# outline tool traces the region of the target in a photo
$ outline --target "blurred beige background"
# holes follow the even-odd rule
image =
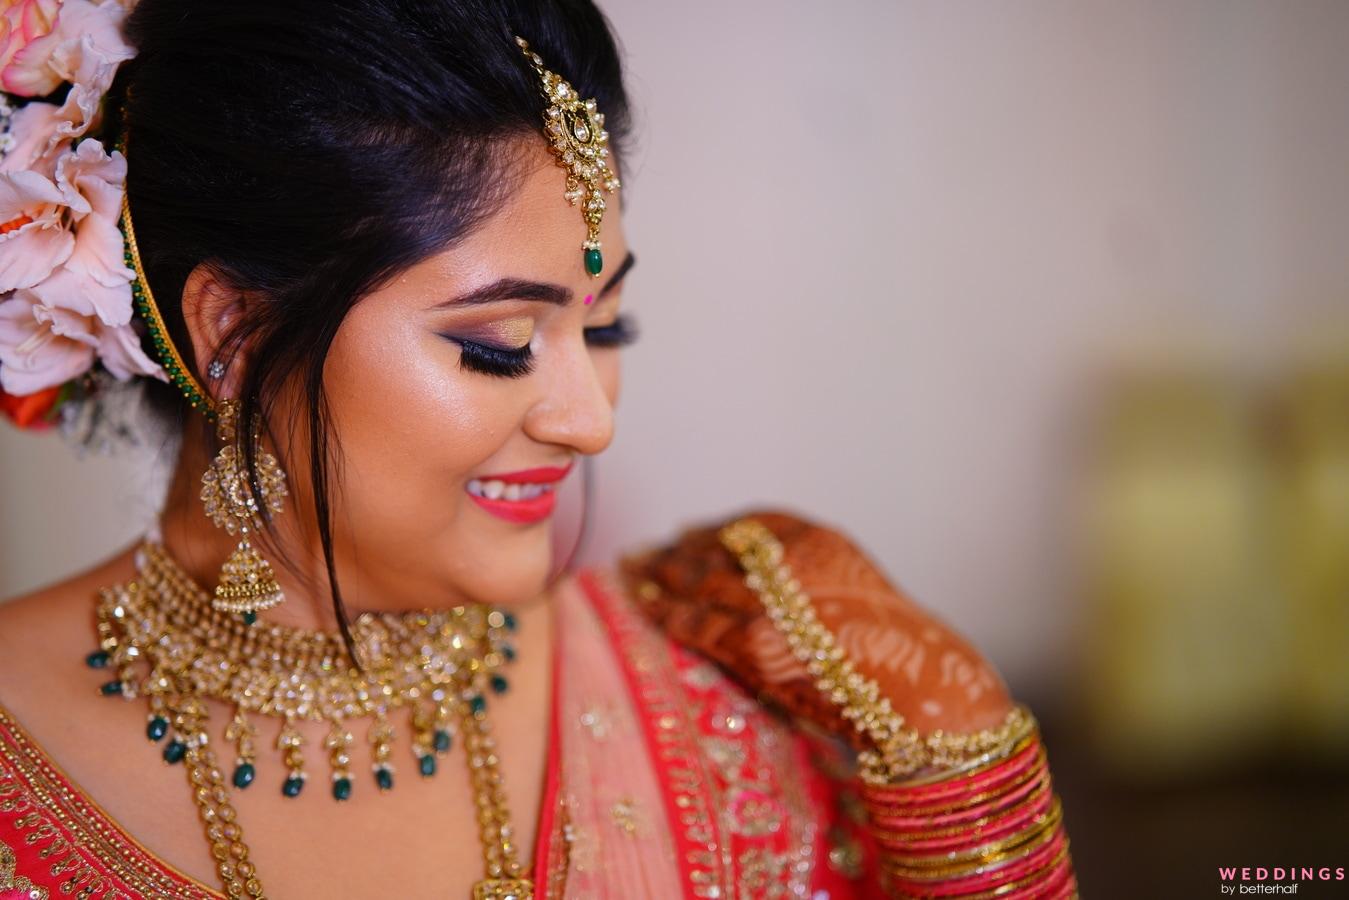
[[[640,118],[637,149],[624,176],[630,241],[640,261],[625,293],[643,336],[627,353],[617,440],[598,463],[598,506],[583,561],[610,560],[619,550],[760,504],[791,508],[846,529],[903,587],[979,643],[1044,722],[1085,895],[1095,898],[1213,894],[1215,865],[1343,865],[1343,835],[1349,831],[1349,508],[1349,4],[1338,2],[741,2],[609,0]],[[0,430],[0,598],[61,577],[136,538],[157,509],[164,458],[75,460],[59,439]],[[1333,896],[1337,886],[1305,885],[1304,896]]]

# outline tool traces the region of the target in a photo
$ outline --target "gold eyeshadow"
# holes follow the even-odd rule
[[[528,344],[534,332],[534,322],[532,318],[525,317],[491,322],[473,329],[473,337],[489,341],[499,346],[515,348]]]

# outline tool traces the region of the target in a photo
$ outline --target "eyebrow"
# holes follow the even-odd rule
[[[479,305],[515,299],[539,301],[561,306],[569,305],[573,297],[571,290],[556,284],[513,278],[503,278],[489,284],[445,301],[435,304],[432,308]],[[622,262],[595,296],[598,300],[615,289],[635,263],[635,256],[630,250]]]

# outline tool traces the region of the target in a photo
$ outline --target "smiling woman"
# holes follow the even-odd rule
[[[587,0],[34,1],[7,5],[0,208],[0,398],[19,425],[61,423],[68,436],[136,395],[178,447],[168,495],[150,531],[95,568],[0,607],[0,897],[623,897],[1065,897],[1076,893],[1062,817],[1035,722],[974,648],[902,594],[839,532],[767,509],[695,530],[607,565],[573,568],[552,558],[552,522],[559,486],[613,441],[622,347],[637,337],[622,296],[635,260],[625,229],[619,176],[631,123],[619,56],[605,19]],[[468,778],[435,776],[461,764]]]

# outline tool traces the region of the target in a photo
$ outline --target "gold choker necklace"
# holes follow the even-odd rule
[[[499,670],[516,656],[509,639],[517,624],[512,614],[480,604],[408,613],[362,613],[351,627],[363,671],[354,668],[338,635],[265,623],[246,624],[236,616],[213,609],[210,598],[154,540],[138,548],[136,579],[101,590],[96,614],[100,648],[85,659],[91,668],[113,668],[118,676],[100,687],[103,695],[149,699],[147,737],[155,743],[170,737],[161,754],[167,763],[184,763],[227,897],[265,897],[230,800],[227,781],[212,748],[205,697],[231,704],[235,714],[223,733],[237,753],[230,783],[241,790],[254,782],[256,729],[250,715],[281,719],[277,740],[288,774],[281,787],[284,796],[298,797],[307,779],[299,721],[328,722],[326,741],[334,799],[347,800],[352,793],[350,720],[367,719],[375,783],[381,791],[394,787],[392,711],[411,709],[413,754],[421,777],[435,774],[437,755],[449,751],[456,727],[465,745],[478,814],[486,877],[474,886],[473,900],[528,900],[534,893],[519,861],[494,745],[485,717],[488,693],[503,693],[509,686]]]

